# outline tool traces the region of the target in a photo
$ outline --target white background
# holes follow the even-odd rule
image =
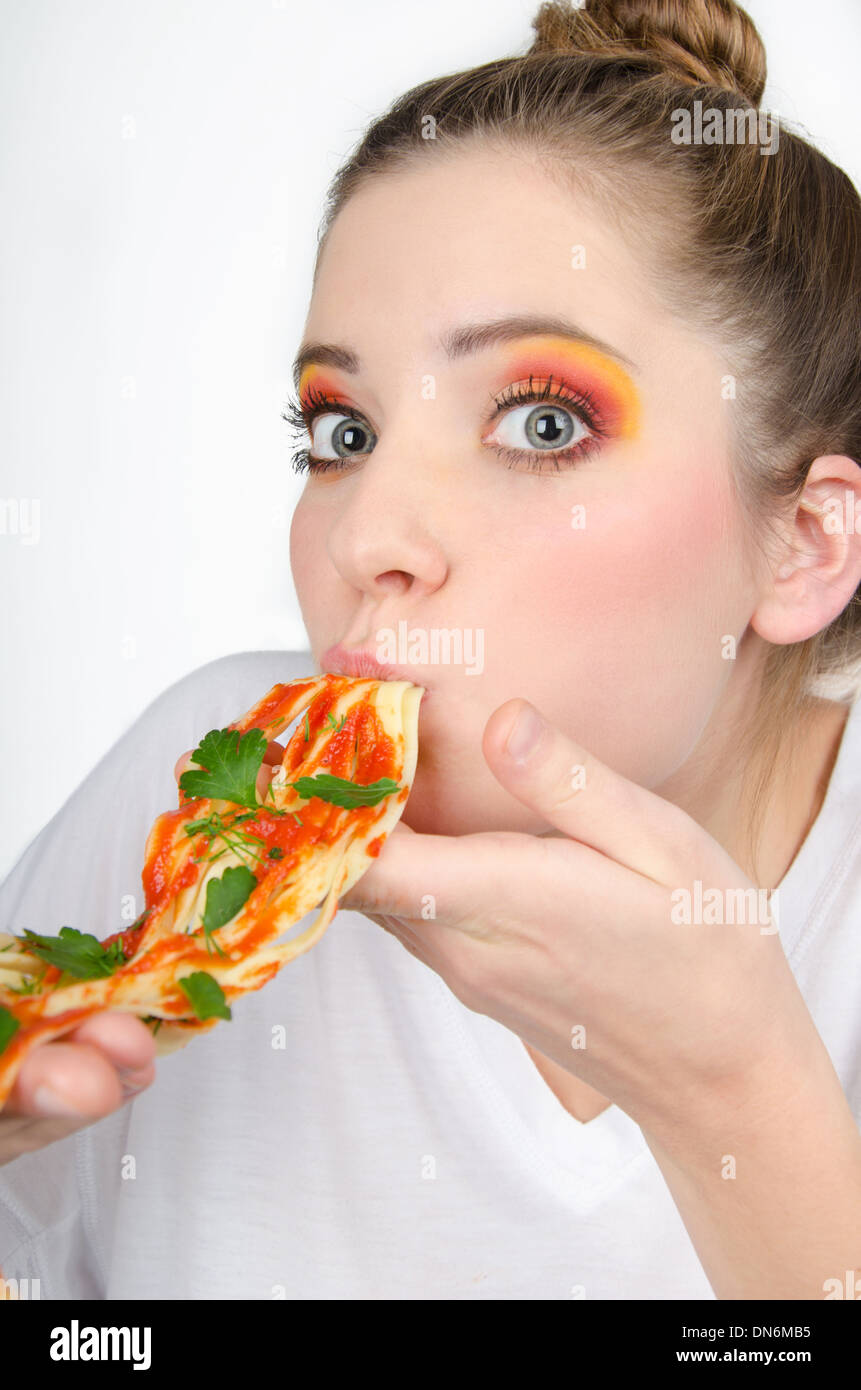
[[[0,876],[104,752],[163,688],[202,663],[230,651],[307,645],[289,570],[287,527],[302,482],[288,470],[291,439],[280,414],[306,315],[317,229],[328,182],[372,118],[406,88],[435,75],[526,50],[537,0],[329,1],[316,8],[299,0],[1,0],[0,5],[0,205],[3,209],[0,264],[0,498],[39,499],[39,541],[0,533],[2,685]],[[861,2],[853,0],[751,0],[747,7],[765,40],[771,78],[763,105],[796,122],[861,185],[857,71],[861,52]]]

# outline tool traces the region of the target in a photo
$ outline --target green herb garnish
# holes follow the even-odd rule
[[[188,796],[227,800],[241,805],[258,806],[256,781],[268,743],[260,729],[253,729],[242,735],[237,730],[223,729],[208,732],[191,756],[197,767],[184,772],[179,779],[179,786]]]
[[[312,777],[303,777],[294,782],[288,784],[296,789],[301,798],[308,799],[315,797],[339,806],[350,809],[359,806],[369,806],[378,804],[381,800],[399,790],[399,784],[391,779],[383,778],[365,786],[324,772]]]
[[[115,940],[106,948],[95,937],[65,925],[60,931],[59,937],[42,936],[28,930],[24,932],[23,949],[39,957],[77,980],[97,978],[112,974],[127,961],[119,941]]]
[[[184,827],[187,835],[201,834],[212,840],[219,838],[243,860],[253,865],[260,862],[262,855],[259,847],[265,845],[265,840],[251,832],[235,829],[241,824],[256,817],[256,811],[248,811],[225,818],[218,812],[213,812],[207,817],[186,823]],[[196,859],[214,860],[224,854],[226,849],[207,855],[199,854]],[[273,809],[271,814],[282,814]]]
[[[20,1021],[8,1010],[0,1005],[0,1053],[2,1053],[5,1049],[20,1026]]]
[[[18,995],[30,995],[36,992],[39,986],[39,981],[35,979],[25,978],[19,986],[7,985],[3,987]]]
[[[208,952],[214,944],[220,955],[226,955],[211,938],[212,932],[232,920],[246,901],[257,884],[257,880],[247,867],[238,866],[227,869],[220,879],[212,879],[208,882],[203,920],[204,933]]]
[[[198,1019],[203,1020],[211,1017],[232,1018],[231,1008],[226,1003],[224,994],[218,982],[207,972],[199,971],[190,974],[177,981],[180,988],[189,1000]]]
[[[186,835],[205,834],[209,839],[222,834],[227,830],[231,830],[236,826],[250,819],[255,819],[256,811],[247,811],[235,815],[226,821],[219,812],[213,812],[209,816],[185,823]]]

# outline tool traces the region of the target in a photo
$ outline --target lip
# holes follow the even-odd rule
[[[423,700],[429,697],[429,691],[423,680],[419,679],[415,670],[379,662],[368,648],[359,646],[351,648],[341,644],[337,644],[323,651],[320,659],[322,671],[349,676],[396,681],[408,681],[423,688]]]

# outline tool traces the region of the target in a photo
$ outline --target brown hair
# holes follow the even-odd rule
[[[653,226],[673,226],[672,248],[648,271],[668,307],[714,341],[734,367],[737,403],[733,418],[734,474],[753,544],[767,554],[775,513],[793,511],[813,460],[824,453],[846,454],[861,464],[861,254],[861,201],[850,179],[809,142],[770,115],[779,137],[767,154],[755,139],[679,144],[669,134],[681,111],[717,110],[728,129],[740,114],[753,130],[767,77],[764,48],[750,16],[732,0],[587,0],[583,10],[555,1],[541,4],[532,22],[535,38],[527,52],[425,82],[403,94],[370,127],[332,182],[321,227],[316,266],[334,218],[347,200],[372,176],[455,150],[474,140],[521,148],[552,177],[588,189],[624,230],[642,235],[646,216]],[[780,753],[791,760],[794,740],[820,692],[845,701],[857,694],[861,665],[861,589],[825,629],[802,642],[772,646],[763,666],[756,708],[742,739],[741,752],[753,789],[748,833],[756,840],[764,797]]]

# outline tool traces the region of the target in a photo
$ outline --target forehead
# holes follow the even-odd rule
[[[536,312],[570,317],[632,358],[666,313],[648,290],[640,257],[585,192],[564,189],[521,153],[469,148],[467,152],[432,157],[395,172],[373,177],[350,198],[334,221],[321,256],[304,335],[305,340],[397,334],[404,345],[431,347],[450,324],[513,313]]]

